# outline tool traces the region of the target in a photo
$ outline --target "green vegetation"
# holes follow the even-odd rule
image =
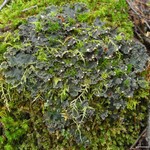
[[[127,12],[128,8],[126,3],[125,0],[93,0],[95,1],[87,0],[74,0],[70,1],[66,0],[65,1],[55,0],[46,0],[42,1],[34,0],[29,1],[23,0],[12,0],[9,4],[1,10],[0,15],[0,31],[9,31],[7,32],[2,32],[0,35],[0,41],[5,41],[0,43],[0,61],[1,61],[3,57],[2,56],[3,54],[10,45],[14,45],[14,43],[12,39],[13,33],[11,32],[18,28],[19,25],[22,24],[26,23],[26,18],[30,16],[34,16],[45,9],[47,7],[53,4],[56,5],[64,5],[65,3],[69,3],[82,2],[86,4],[91,11],[84,14],[78,16],[78,20],[81,21],[87,21],[90,23],[92,22],[94,18],[99,17],[100,17],[101,21],[105,23],[105,27],[115,28],[117,27],[118,28],[117,33],[118,31],[118,35],[115,37],[119,39],[121,37],[122,33],[126,39],[132,38],[133,34],[132,28],[132,24],[128,17],[128,13]],[[40,24],[36,23],[38,29],[39,27],[40,29]],[[70,17],[70,23],[73,23],[71,19]]]
[[[127,10],[127,6],[124,0],[98,0],[90,1],[80,0],[82,3],[75,3],[76,0],[59,2],[59,0],[31,1],[16,0],[11,2],[8,6],[3,9],[0,14],[0,27],[3,32],[8,24],[10,30],[1,33],[0,40],[1,65],[0,86],[0,93],[1,97],[0,102],[0,149],[9,150],[13,149],[54,150],[64,149],[67,150],[74,150],[78,149],[83,150],[118,150],[128,149],[130,145],[134,142],[141,130],[145,127],[147,104],[149,96],[149,84],[145,79],[146,74],[145,70],[148,57],[144,46],[137,42],[133,42],[129,40],[133,36],[132,29],[132,25],[128,18]],[[25,11],[22,10],[36,5],[36,7]],[[51,7],[45,8],[47,6]]]
[[[25,22],[26,18],[29,16],[35,15],[45,9],[45,7],[52,5],[52,4],[57,5],[63,5],[66,3],[84,2],[92,11],[89,13],[83,15],[85,16],[80,16],[80,21],[85,21],[87,20],[92,21],[95,17],[99,16],[103,22],[104,21],[108,26],[119,27],[120,27],[121,32],[122,32],[130,35],[127,36],[131,37],[132,33],[132,24],[128,19],[128,15],[127,10],[128,8],[126,3],[125,0],[93,0],[95,1],[87,0],[74,0],[70,1],[66,0],[62,1],[58,0],[47,0],[43,1],[31,0],[32,1],[18,0],[14,1],[12,0],[8,6],[8,7],[3,8],[0,15],[0,19],[1,25],[0,23],[0,28],[5,27],[9,25],[14,28],[15,28],[20,24],[24,22]],[[32,7],[32,6],[37,6],[33,8]],[[29,10],[23,11],[26,9],[27,9]],[[29,9],[30,8],[32,8],[33,9]]]

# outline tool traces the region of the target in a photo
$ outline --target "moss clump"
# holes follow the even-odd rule
[[[40,11],[44,10],[46,6],[48,6],[52,4],[58,5],[62,5],[69,2],[69,3],[82,2],[86,4],[91,11],[84,14],[80,14],[78,17],[79,22],[80,21],[85,21],[90,23],[94,22],[93,21],[96,17],[100,17],[101,21],[105,22],[105,27],[115,28],[118,27],[117,33],[118,31],[117,39],[119,39],[123,36],[118,35],[123,34],[126,39],[129,39],[133,37],[133,33],[132,28],[133,26],[129,19],[127,9],[128,11],[128,7],[125,0],[118,0],[120,1],[114,0],[96,0],[92,1],[82,0],[75,0],[71,1],[65,0],[66,1],[54,0],[47,0],[38,2],[34,0],[29,1],[17,0],[14,3],[13,1],[9,3],[9,7],[4,7],[1,12],[0,15],[0,33],[1,31],[0,44],[0,61],[3,60],[3,54],[10,45],[14,45],[15,44],[11,39],[16,37],[13,37],[14,33],[11,33],[16,29],[17,29],[20,24],[25,24],[26,22],[26,18],[30,16],[38,14]],[[10,40],[9,37],[6,42],[3,37],[7,37],[6,33],[7,34],[12,34],[12,37]],[[40,30],[41,26],[37,21],[36,23],[37,27],[36,30]],[[73,24],[75,22],[71,17],[69,20],[69,24]],[[51,15],[55,15],[55,13],[51,11]],[[54,26],[58,29],[58,25]],[[23,12],[23,10],[27,9],[28,10],[24,11]],[[26,8],[31,8],[33,9],[28,9]],[[50,30],[54,30],[52,29],[50,28]]]
[[[33,124],[30,130],[18,147],[25,147],[25,143],[28,143],[26,148],[43,149],[46,147],[48,149],[91,149],[95,150],[102,149],[123,149],[128,147],[133,141],[136,136],[132,128],[140,129],[140,124],[139,122],[143,120],[143,116],[138,114],[143,114],[145,106],[142,102],[146,100],[148,93],[148,84],[141,74],[145,69],[148,58],[145,47],[140,43],[124,40],[123,35],[118,41],[116,29],[104,29],[103,24],[98,16],[91,23],[79,22],[79,16],[85,15],[90,11],[85,4],[76,3],[72,5],[65,5],[61,7],[55,6],[48,7],[45,12],[35,17],[30,17],[25,25],[19,26],[20,42],[24,44],[20,49],[10,48],[4,55],[5,60],[1,65],[3,76],[7,84],[15,91],[17,99],[21,106],[31,107],[28,110],[29,115],[28,122]],[[36,30],[36,22],[40,23],[40,30]],[[70,18],[74,19],[74,23],[69,24]],[[32,135],[29,143],[28,134]],[[145,99],[139,100],[142,96],[145,95]],[[53,24],[48,24],[50,20]],[[41,142],[44,138],[45,143]],[[52,26],[53,30],[49,30]]]

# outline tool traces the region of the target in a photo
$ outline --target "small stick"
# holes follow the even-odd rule
[[[143,135],[144,134],[146,133],[147,128],[144,129],[144,130],[140,135],[133,145],[131,146],[130,150],[133,150],[136,145],[140,139]]]
[[[2,8],[11,0],[4,0],[4,1],[0,7],[0,12],[2,9]]]
[[[23,12],[33,9],[37,7],[37,5],[33,5],[35,6],[32,6],[21,11]]]
[[[150,147],[148,146],[137,146],[136,149],[142,148],[145,149],[149,150]]]

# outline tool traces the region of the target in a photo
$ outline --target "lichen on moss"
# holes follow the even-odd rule
[[[79,149],[120,149],[127,148],[133,141],[136,136],[132,128],[140,129],[139,122],[145,117],[134,114],[144,114],[144,111],[142,102],[147,100],[148,90],[149,87],[141,73],[145,70],[147,61],[149,58],[143,45],[137,42],[130,41],[126,41],[123,34],[118,34],[117,28],[105,28],[100,16],[92,15],[90,22],[85,22],[87,15],[91,10],[84,4],[77,3],[69,5],[69,4],[60,7],[54,6],[47,8],[45,12],[28,18],[27,23],[19,26],[19,42],[24,44],[20,47],[10,47],[4,55],[5,60],[1,65],[2,73],[6,83],[5,84],[10,86],[18,106],[22,105],[22,109],[26,106],[31,118],[28,118],[29,125],[32,125],[31,129],[21,142],[19,146],[28,148],[55,149],[66,149],[70,148]],[[140,96],[145,94],[145,99],[139,100]],[[30,143],[27,135],[32,135]],[[36,23],[40,24],[38,31]],[[47,143],[40,142],[44,139]],[[2,98],[5,100],[5,94]],[[71,17],[71,24],[69,22]]]

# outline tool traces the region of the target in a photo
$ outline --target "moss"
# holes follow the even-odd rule
[[[29,1],[21,0],[18,0],[14,1],[16,2],[12,1],[8,4],[9,7],[5,6],[2,10],[0,14],[0,30],[4,30],[7,28],[11,30],[15,30],[20,24],[22,24],[26,23],[26,17],[34,15],[45,9],[45,7],[50,5],[52,4],[63,5],[68,2],[70,3],[81,2],[85,3],[92,11],[93,12],[83,14],[77,16],[79,22],[87,22],[92,23],[92,22],[95,18],[99,16],[101,19],[101,21],[105,22],[105,27],[115,28],[118,27],[118,34],[124,34],[125,39],[129,39],[133,37],[133,33],[132,28],[133,26],[129,19],[128,14],[128,7],[125,0],[118,0],[120,1],[114,0],[96,0],[92,1],[80,0],[74,0],[70,1],[66,0],[65,1],[53,0],[38,1],[34,0]],[[11,39],[6,41],[8,42],[1,43],[0,46],[1,47],[0,52],[0,57],[1,61],[3,59],[2,55],[6,50],[8,46],[13,44]],[[59,26],[58,23],[54,24],[51,22],[49,23],[53,25],[49,28],[50,32],[53,30],[59,30]],[[37,27],[37,31],[41,30],[41,26],[37,21],[35,24]],[[70,25],[74,23],[74,20],[70,17],[69,22]],[[31,9],[29,9],[23,12],[26,8],[29,8],[33,6],[36,6]],[[2,36],[4,37],[7,35],[4,33],[2,33]],[[117,36],[116,39],[120,40],[120,36]]]
[[[47,60],[47,55],[45,53],[43,49],[42,49],[38,50],[38,52],[36,54],[38,60],[43,61],[47,61],[48,59]]]
[[[130,34],[131,34],[132,28],[131,22],[129,20],[128,15],[128,11],[127,13],[128,8],[125,0],[119,0],[121,1],[113,0],[93,0],[95,1],[78,0],[78,2],[82,2],[88,5],[88,6],[92,11],[93,9],[92,13],[82,16],[80,16],[78,17],[80,21],[87,21],[88,19],[92,20],[92,18],[94,18],[98,16],[100,16],[103,22],[104,20],[107,22],[108,26],[119,26],[124,29],[128,31],[125,31],[126,34],[129,30],[125,28],[130,28]],[[25,21],[25,19],[29,16],[34,15],[38,13],[42,10],[44,10],[45,6],[47,6],[51,4],[54,4],[61,5],[68,2],[67,0],[66,0],[62,2],[58,0],[55,1],[51,0],[47,0],[40,2],[35,1],[37,0],[28,1],[20,0],[16,0],[14,3],[13,1],[9,3],[10,8],[5,6],[0,15],[1,25],[0,23],[0,28],[2,28],[8,25],[10,25],[13,27],[14,27],[21,23]],[[37,7],[27,10],[29,11],[21,12],[26,8],[31,8],[29,7],[34,6],[36,5]],[[69,3],[74,3],[77,1],[75,0],[71,0],[73,1],[69,1]]]
[[[143,88],[148,86],[135,71],[138,67],[127,63],[132,55],[135,60],[135,53],[126,53],[129,45],[125,45],[125,50],[119,49],[118,45],[125,39],[130,39],[132,36],[132,24],[129,22],[125,0],[78,0],[87,4],[92,11],[77,15],[77,21],[73,18],[68,18],[66,25],[63,21],[63,30],[55,17],[58,13],[51,13],[50,15],[53,19],[50,21],[46,20],[49,26],[48,30],[43,32],[44,20],[35,23],[36,36],[43,40],[42,45],[39,40],[27,35],[33,43],[26,41],[26,36],[18,36],[17,31],[15,37],[12,32],[4,32],[0,38],[0,52],[2,56],[9,46],[13,47],[16,52],[13,57],[13,51],[6,53],[6,60],[3,65],[6,75],[5,80],[2,78],[3,82],[11,82],[13,88],[7,87],[9,84],[4,85],[0,84],[4,91],[0,90],[1,99],[0,100],[0,114],[2,117],[0,120],[4,124],[7,138],[11,141],[6,141],[4,137],[0,135],[0,148],[11,149],[12,146],[22,149],[84,149],[90,150],[109,149],[127,149],[137,136],[141,128],[141,122],[145,122],[146,103],[149,95],[149,91]],[[54,4],[61,5],[68,2],[73,4],[76,0],[66,0],[62,2],[58,0],[33,1],[17,0],[9,4],[10,7],[5,7],[0,15],[1,24],[0,28],[4,28],[7,24],[14,29],[20,24],[24,23],[24,32],[28,27],[25,18],[31,15],[34,15],[42,10],[47,6]],[[88,38],[84,42],[82,31],[85,28],[80,28],[80,23],[84,26],[87,21],[87,26],[92,25],[95,18],[99,18],[106,24],[101,28],[91,26],[86,30],[89,34],[85,34]],[[135,90],[134,98],[127,98],[126,95],[130,94],[127,90],[131,83],[125,78],[131,75],[133,79],[132,82],[136,79],[137,85],[141,89]],[[125,89],[120,89],[124,87],[121,83],[117,83],[116,79],[124,78],[126,79],[123,84],[127,87]],[[101,31],[98,40],[94,40],[94,33],[97,29]],[[107,56],[109,50],[114,51],[113,58]],[[35,8],[24,12],[21,10],[37,5]],[[102,47],[102,55],[100,52],[100,47],[94,48],[99,43]],[[88,53],[88,45],[93,45],[89,49],[95,52]],[[145,51],[141,55],[138,51],[138,58],[145,55]],[[130,43],[133,48],[133,52],[137,49]],[[63,9],[59,9],[59,13],[63,13]],[[38,48],[36,39],[40,43]],[[137,44],[140,50],[144,49]],[[120,93],[124,90],[128,93]],[[108,31],[103,33],[104,28]],[[115,52],[116,49],[122,52]],[[142,65],[142,58],[139,60]],[[77,28],[72,29],[72,25]],[[9,66],[5,66],[7,61]],[[121,97],[116,97],[119,93]],[[7,106],[11,106],[9,111]],[[110,37],[111,33],[115,36]],[[48,40],[45,42],[45,36]],[[70,7],[74,8],[74,4]],[[118,30],[114,30],[117,26]],[[43,33],[47,34],[43,37]],[[135,89],[134,85],[131,89]],[[109,44],[116,46],[109,46]],[[143,62],[146,58],[144,56]],[[124,59],[123,69],[122,65]],[[19,75],[21,71],[22,76]],[[13,117],[15,120],[11,121]],[[56,20],[53,22],[54,17]],[[128,56],[129,59],[125,60]],[[2,19],[6,17],[6,20]],[[32,56],[30,61],[30,55]],[[141,84],[141,88],[138,84]]]
[[[87,16],[87,7],[83,4],[78,3],[73,5],[67,5],[57,8],[55,15],[47,11],[29,19],[26,24],[19,26],[19,31],[20,35],[18,39],[15,43],[24,43],[20,46],[15,45],[5,53],[5,60],[1,65],[3,74],[5,81],[9,83],[10,89],[2,88],[2,96],[1,100],[4,104],[5,110],[11,103],[12,113],[5,117],[11,120],[11,114],[15,116],[17,111],[19,117],[18,120],[26,120],[26,117],[22,116],[20,110],[27,108],[29,118],[22,131],[18,128],[15,135],[18,136],[18,147],[33,149],[55,149],[57,148],[70,149],[68,148],[97,150],[102,149],[127,149],[138,133],[141,127],[139,122],[144,120],[145,106],[148,95],[148,84],[140,74],[145,68],[148,57],[145,49],[141,44],[125,40],[123,34],[117,34],[117,30],[109,29],[104,30],[103,24],[98,17],[93,20],[95,16],[91,16],[91,23],[84,20]],[[7,136],[14,141],[14,135],[11,136],[7,129]],[[65,16],[65,20],[60,20],[57,15],[61,16]],[[34,26],[31,22],[37,20],[38,24]],[[25,135],[26,126],[29,126],[29,129]],[[54,11],[53,6],[48,9]],[[5,142],[0,148],[6,146]],[[23,142],[20,138],[24,135]],[[68,24],[72,15],[71,23]],[[81,22],[78,21],[81,16]],[[6,125],[8,123],[2,120]],[[134,128],[137,129],[135,134]],[[138,93],[141,89],[142,93]],[[142,101],[146,101],[141,105]],[[14,144],[9,142],[11,146]],[[134,119],[136,117],[136,124]]]
[[[55,32],[59,30],[60,28],[60,26],[58,22],[50,22],[52,21],[48,22],[49,29],[47,30],[50,32]]]

